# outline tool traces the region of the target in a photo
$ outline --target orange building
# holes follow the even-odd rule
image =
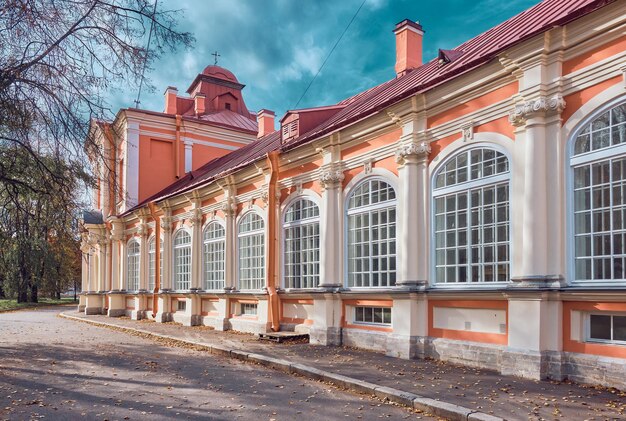
[[[251,332],[292,330],[308,332],[313,343],[365,347],[403,358],[438,358],[532,378],[570,379],[626,389],[626,16],[626,0],[547,0],[426,63],[422,63],[422,26],[408,19],[396,24],[395,78],[336,104],[287,111],[274,132],[274,113],[265,109],[251,115],[244,104],[241,85],[230,71],[209,65],[193,82],[184,97],[167,88],[164,113],[135,109],[121,109],[114,122],[94,122],[91,129],[102,149],[89,151],[99,182],[91,211],[85,213],[83,284],[79,311],[120,315]]]

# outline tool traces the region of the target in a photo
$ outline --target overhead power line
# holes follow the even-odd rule
[[[155,15],[157,6],[158,0],[155,0],[150,27],[149,35],[146,50],[146,54],[140,79],[140,83],[136,101],[135,102],[135,108],[138,108],[140,103],[140,97],[142,89],[144,78],[146,68],[147,64],[150,47],[151,39],[153,32]]]
[[[354,21],[367,0],[363,0],[359,7],[356,11],[339,37],[328,54],[320,67],[317,72],[314,76],[293,108],[295,110],[305,96],[313,83],[336,48],[339,43],[351,25]]]

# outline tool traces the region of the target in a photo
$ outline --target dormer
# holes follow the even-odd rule
[[[239,112],[239,103],[238,98],[229,92],[227,92],[216,96],[213,100],[213,106],[215,110],[228,110],[236,112]]]
[[[327,106],[322,107],[294,110],[289,110],[281,120],[281,137],[283,144],[308,132],[343,109],[347,105],[343,104]]]

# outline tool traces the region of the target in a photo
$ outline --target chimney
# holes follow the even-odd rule
[[[262,109],[257,113],[258,129],[258,138],[265,136],[274,132],[275,130],[274,124],[275,116],[274,112],[266,109]]]
[[[178,92],[176,87],[169,86],[166,90],[164,96],[165,94],[165,114],[177,114],[177,94]]]
[[[194,107],[195,113],[196,115],[200,115],[205,113],[205,95],[202,93],[196,93],[194,97]]]
[[[402,76],[409,71],[422,65],[422,43],[424,32],[421,26],[418,22],[414,22],[408,19],[397,23],[393,31],[396,37],[396,59],[395,70],[398,77]]]

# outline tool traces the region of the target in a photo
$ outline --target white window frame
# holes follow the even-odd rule
[[[226,261],[226,225],[217,219],[213,219],[206,224],[202,231],[202,256],[201,260],[202,264],[202,288],[207,291],[214,291],[223,290],[225,285]],[[219,247],[220,242],[222,248],[221,252],[223,258],[221,264],[222,268],[221,273],[222,274],[221,279],[215,280],[208,280],[206,267],[209,263],[207,260],[207,254],[206,250],[207,246],[215,246]],[[216,226],[223,230],[223,236],[218,238],[206,239],[206,233],[211,227]],[[209,282],[221,284],[221,287],[215,288],[207,288]],[[221,263],[216,261],[211,261],[210,264],[214,265]],[[211,255],[215,255],[215,249]]]
[[[584,319],[585,325],[585,342],[613,345],[626,346],[626,341],[613,339],[611,340],[603,339],[591,338],[591,316],[611,316],[611,334],[613,337],[613,317],[626,317],[626,313],[612,312],[597,312],[593,312],[585,313]]]
[[[393,319],[393,307],[389,306],[360,305],[356,305],[352,307],[352,323],[356,325],[374,326],[387,327],[391,327]],[[357,321],[357,308],[371,308],[372,312],[376,309],[383,309],[381,310],[389,309],[390,313],[390,322],[388,323],[383,322],[377,323],[379,322],[373,322]]]
[[[244,291],[257,291],[263,289],[265,286],[265,277],[267,261],[266,251],[266,234],[267,224],[262,212],[257,209],[252,209],[243,213],[237,221],[236,226],[236,231],[237,245],[236,249],[237,263],[237,289]],[[261,268],[262,274],[262,278],[259,282],[261,283],[260,287],[255,289],[245,288],[241,288],[241,240],[242,237],[251,237],[256,235],[261,235],[262,239],[261,243],[262,251],[260,255],[263,259],[263,264]],[[240,233],[240,225],[249,214],[256,214],[262,221],[263,225],[262,229],[251,231],[244,233]]]
[[[318,198],[312,195],[299,195],[287,200],[285,204],[281,217],[282,225],[281,233],[282,237],[282,252],[280,253],[281,259],[281,271],[282,287],[286,289],[313,289],[318,287],[320,281],[321,253],[321,207]],[[290,228],[310,225],[317,224],[318,226],[318,249],[317,274],[315,277],[317,278],[316,285],[309,287],[292,288],[287,286],[286,265],[287,238],[286,237],[286,230]],[[287,213],[296,203],[303,200],[307,200],[310,201],[316,205],[318,210],[318,216],[293,222],[286,222]]]
[[[192,283],[192,261],[193,257],[192,248],[193,238],[190,230],[184,227],[177,230],[172,237],[172,285],[175,291],[187,291],[191,289]],[[178,249],[182,249],[184,248],[189,248],[189,257],[188,272],[184,272],[188,274],[188,278],[189,288],[183,289],[178,289],[177,274],[176,253]],[[190,238],[188,245],[176,245],[176,240],[178,236],[181,232],[185,232]],[[181,275],[185,275],[182,272]]]
[[[153,292],[156,284],[155,280],[156,271],[156,267],[152,268],[152,264],[156,265],[156,236],[152,235],[148,241],[148,276],[147,287],[149,292]],[[161,237],[160,242],[160,280],[162,286],[163,272],[163,240]],[[154,251],[150,251],[153,244],[154,244]]]
[[[140,287],[140,276],[139,276],[141,260],[141,247],[139,242],[136,238],[132,238],[127,242],[126,257],[126,264],[127,268],[126,273],[126,285],[127,291],[133,291],[131,292],[139,291]],[[131,255],[131,247],[133,247],[136,246],[138,251]],[[131,288],[131,263],[132,265],[132,282],[136,288]]]
[[[357,290],[376,290],[393,288],[397,285],[399,272],[398,263],[398,223],[399,219],[398,208],[398,189],[397,184],[388,178],[382,175],[367,176],[357,181],[349,190],[344,202],[344,272],[344,287]],[[359,214],[363,214],[382,209],[393,208],[395,208],[395,236],[394,240],[396,244],[395,255],[396,264],[395,265],[395,280],[393,285],[381,286],[349,286],[349,249],[350,245],[349,238],[349,216]],[[380,181],[389,185],[394,191],[395,199],[384,202],[380,202],[373,205],[362,206],[354,209],[349,209],[349,203],[355,192],[362,184],[372,182],[373,181]],[[370,282],[371,284],[372,266],[372,257],[370,252],[369,258]],[[390,273],[389,268],[386,273]]]
[[[430,230],[429,234],[431,238],[429,249],[430,253],[429,260],[430,287],[436,289],[457,289],[461,288],[482,289],[498,289],[511,283],[513,260],[513,253],[514,243],[512,237],[512,229],[513,225],[512,216],[513,201],[512,190],[513,161],[508,150],[498,144],[485,141],[462,147],[447,153],[445,158],[431,171],[430,184]],[[463,282],[445,283],[436,281],[436,227],[435,223],[436,209],[436,197],[464,191],[468,192],[475,188],[499,184],[508,180],[509,223],[508,229],[509,281],[475,282]],[[449,161],[464,153],[468,153],[475,149],[489,149],[503,154],[508,161],[508,173],[498,174],[472,181],[463,182],[462,187],[457,184],[436,189],[436,177]],[[471,257],[468,253],[468,262]],[[468,237],[468,245],[470,244]]]
[[[587,165],[611,159],[626,157],[626,144],[622,143],[620,145],[574,155],[576,141],[581,133],[591,122],[604,113],[625,102],[626,97],[622,95],[602,105],[582,119],[568,137],[566,149],[565,169],[566,179],[566,252],[567,257],[566,276],[569,285],[585,287],[585,286],[608,287],[626,286],[626,279],[620,280],[576,280],[575,266],[576,262],[575,251],[575,231],[574,178],[574,167],[585,164]]]

